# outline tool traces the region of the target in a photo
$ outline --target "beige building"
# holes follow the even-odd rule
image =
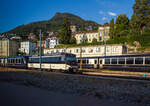
[[[16,41],[8,40],[0,40],[0,57],[14,56],[16,56],[18,51],[18,49],[19,47],[17,42]]]
[[[61,52],[73,53],[74,54],[78,57],[80,57],[81,53],[81,49],[82,51],[82,57],[94,57],[99,56],[103,56],[107,55],[105,56],[120,55],[128,53],[126,52],[128,51],[126,46],[121,44],[115,44],[111,45],[105,45],[107,46],[103,45],[92,46],[76,47],[62,48],[56,49],[58,48],[50,49],[44,49],[44,54],[48,54],[52,53]]]
[[[87,41],[87,43],[92,43],[92,42],[94,38],[97,39],[98,42],[103,41],[105,41],[109,39],[109,31],[110,27],[108,26],[102,26],[98,28],[98,31],[94,31],[84,32],[75,33],[75,37],[77,42],[77,44],[83,43],[83,42]]]
[[[71,25],[70,28],[72,32],[72,33],[76,32],[77,29],[75,25]]]

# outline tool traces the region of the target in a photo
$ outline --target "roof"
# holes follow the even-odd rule
[[[123,54],[125,55],[121,55],[109,56],[102,56],[88,57],[82,57],[82,59],[86,59],[99,58],[112,58],[125,57],[138,57],[147,56],[145,57],[150,56],[150,54],[131,54],[133,55],[129,54]],[[80,59],[80,57],[77,58]]]
[[[87,31],[89,32],[85,31],[87,32],[77,32],[74,34],[81,34],[94,33],[98,33],[98,31]]]

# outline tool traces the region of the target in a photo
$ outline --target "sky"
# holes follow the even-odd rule
[[[60,13],[66,12],[71,13],[77,15],[86,20],[91,20],[96,22],[100,24],[104,24],[106,22],[111,22],[109,21],[113,18],[115,18],[120,14],[126,14],[130,19],[131,17],[133,12],[132,7],[134,3],[134,0],[0,0],[0,33],[8,31],[20,25],[27,24],[31,22],[33,22],[47,20],[51,19],[54,16],[56,12],[62,12]]]

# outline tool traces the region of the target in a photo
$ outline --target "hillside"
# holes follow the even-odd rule
[[[93,26],[92,27],[95,31],[99,25],[100,24],[96,24],[98,23],[92,21],[88,21],[83,19],[78,16],[74,15],[70,13],[56,13],[54,17],[52,19],[45,21],[36,22],[30,23],[26,25],[22,25],[17,27],[12,30],[8,31],[8,33],[13,33],[18,34],[25,35],[29,33],[35,33],[35,34],[39,32],[39,29],[42,29],[42,31],[47,32],[47,31],[54,32],[59,32],[59,31],[61,28],[64,18],[68,18],[68,19],[72,25],[77,25],[79,27],[79,31],[80,31],[84,30],[82,29],[89,26]]]

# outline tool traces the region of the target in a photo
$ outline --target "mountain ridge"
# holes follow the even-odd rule
[[[67,18],[69,21],[71,25],[75,25],[79,27],[82,32],[82,27],[85,28],[89,26],[92,26],[93,30],[96,30],[98,26],[100,26],[99,24],[93,21],[89,20],[85,20],[78,16],[71,13],[66,13],[68,12],[63,13],[57,12],[51,19],[47,20],[39,21],[35,22],[31,22],[31,23],[25,25],[21,25],[5,33],[11,33],[25,35],[31,33],[35,33],[35,34],[39,33],[39,29],[42,29],[43,32],[49,31],[52,32],[59,32],[59,30],[60,30],[64,19]]]

